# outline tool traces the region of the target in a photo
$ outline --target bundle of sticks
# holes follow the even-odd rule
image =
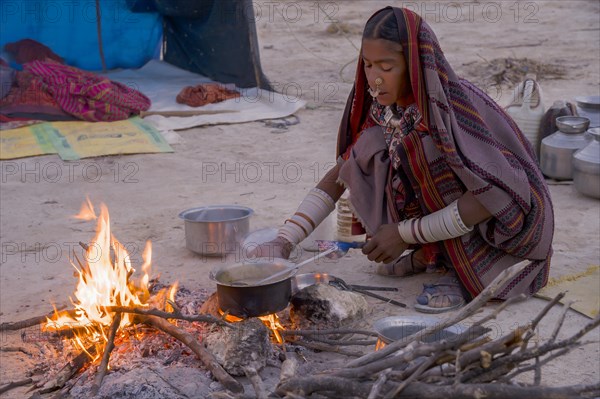
[[[277,394],[285,398],[308,397],[314,394],[321,397],[398,398],[518,398],[542,398],[597,397],[600,393],[600,383],[589,385],[578,385],[554,388],[541,386],[542,366],[576,348],[589,343],[580,340],[600,324],[600,316],[594,319],[573,335],[565,339],[556,340],[570,305],[565,305],[551,336],[546,342],[540,343],[535,333],[539,323],[547,314],[564,297],[564,293],[558,295],[530,322],[494,339],[486,335],[491,330],[485,327],[485,323],[493,319],[509,305],[525,298],[519,297],[506,301],[491,314],[476,321],[464,332],[451,338],[424,344],[424,339],[477,313],[485,303],[492,299],[501,287],[519,273],[525,265],[519,263],[503,272],[474,300],[454,315],[433,326],[424,329],[402,340],[393,342],[382,349],[365,355],[349,362],[344,368],[310,376],[293,377],[280,382],[276,390]],[[533,384],[515,384],[515,377],[527,372],[534,372]]]

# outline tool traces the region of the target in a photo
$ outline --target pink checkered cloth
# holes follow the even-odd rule
[[[138,91],[125,85],[87,71],[61,64],[49,59],[43,61],[37,60],[25,64],[24,69],[32,74],[34,78],[40,80],[43,88],[53,97],[64,111],[80,119],[88,121],[110,121],[123,120],[150,108],[151,102],[145,95]]]

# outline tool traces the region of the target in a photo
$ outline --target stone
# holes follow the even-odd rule
[[[244,368],[253,368],[258,371],[264,368],[272,350],[268,330],[262,322],[256,318],[252,318],[235,323],[236,329],[220,327],[206,334],[203,340],[207,348],[215,357],[225,370],[232,375],[239,376],[245,376]]]
[[[367,312],[368,308],[368,304],[362,295],[349,291],[340,290],[328,284],[316,284],[307,287],[299,291],[291,300],[290,319],[295,329],[324,328],[335,328],[352,325],[353,323],[362,319]]]

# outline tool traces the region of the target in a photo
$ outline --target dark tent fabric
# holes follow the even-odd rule
[[[201,74],[219,82],[235,84],[239,87],[258,87],[270,89],[269,83],[261,70],[252,0],[100,0],[102,47],[107,68],[139,68],[152,58],[160,58],[161,35],[163,57],[165,61],[184,69]],[[0,0],[0,46],[26,38],[32,39],[44,44],[65,59],[66,64],[87,70],[97,71],[102,69],[98,38],[97,2],[92,0],[29,0],[18,2],[6,0]]]
[[[164,57],[165,61],[185,69],[202,74],[220,82],[234,82],[240,87],[259,87],[270,90],[269,84],[261,68],[252,0],[207,0],[199,1],[154,0],[160,12],[164,17],[164,26],[165,46]]]

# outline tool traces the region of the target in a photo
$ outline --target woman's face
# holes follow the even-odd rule
[[[374,81],[379,77],[384,81],[379,87],[380,92],[376,99],[380,104],[385,106],[394,104],[405,105],[403,101],[411,92],[407,63],[402,52],[402,45],[383,39],[363,39],[362,44],[362,56],[364,63],[364,71],[370,88],[374,91],[378,88]]]

